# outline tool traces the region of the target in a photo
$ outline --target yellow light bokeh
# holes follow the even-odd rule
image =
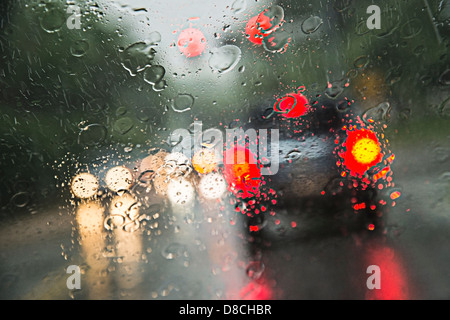
[[[381,150],[379,145],[374,141],[368,138],[364,138],[357,141],[353,147],[351,152],[353,156],[357,162],[362,164],[366,164],[370,163],[376,159],[379,154]]]
[[[202,174],[206,174],[211,172],[215,169],[217,165],[217,161],[216,156],[214,150],[205,149],[205,150],[198,151],[198,152],[194,154],[192,161],[193,166],[196,171]]]

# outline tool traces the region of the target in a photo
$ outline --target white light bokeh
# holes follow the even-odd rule
[[[185,179],[173,179],[168,183],[167,190],[167,195],[170,202],[174,205],[180,205],[184,206],[192,204],[195,198],[195,189],[191,182]]]
[[[204,198],[209,199],[218,199],[222,197],[225,193],[227,189],[227,185],[225,179],[220,173],[214,172],[205,175],[201,177],[198,187],[200,193]]]
[[[99,187],[99,183],[97,178],[93,175],[89,173],[78,173],[73,179],[71,183],[71,191],[73,194],[75,196],[82,199],[86,199],[92,197],[97,193]]]
[[[111,168],[106,174],[105,178],[105,182],[108,188],[112,191],[116,192],[122,190],[128,190],[132,186],[133,182],[133,177],[132,172],[128,168],[120,166],[116,166],[118,167]]]

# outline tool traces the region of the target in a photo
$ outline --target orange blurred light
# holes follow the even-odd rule
[[[398,191],[395,191],[391,193],[390,196],[391,199],[394,200],[400,197],[401,195],[402,194]]]
[[[198,151],[194,154],[194,155],[192,159],[192,163],[195,170],[200,173],[202,174],[206,174],[211,172],[215,169],[217,165],[217,161],[216,156],[214,150],[206,149]]]

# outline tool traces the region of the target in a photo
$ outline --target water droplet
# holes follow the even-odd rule
[[[398,119],[407,120],[410,118],[411,114],[411,109],[407,108],[400,110],[398,117],[400,118]]]
[[[369,61],[369,56],[365,55],[361,56],[360,56],[355,59],[354,64],[355,68],[359,69],[363,69],[368,65]]]
[[[446,69],[439,77],[439,83],[443,85],[450,85],[450,69]]]
[[[246,0],[235,0],[232,5],[231,8],[231,10],[235,13],[239,13],[245,10],[247,6],[246,4]]]
[[[368,109],[363,115],[363,119],[366,123],[377,122],[388,122],[390,117],[391,106],[390,106],[389,102],[383,102],[381,103],[375,107]]]
[[[401,26],[400,31],[402,38],[407,39],[413,38],[413,37],[417,35],[422,31],[423,25],[423,21],[417,18],[413,18],[409,20],[404,24]]]
[[[107,217],[106,217],[103,225],[106,230],[111,230],[122,227],[124,225],[125,221],[125,217],[121,215],[111,215]]]
[[[99,186],[99,182],[95,176],[89,173],[80,173],[73,178],[71,182],[71,191],[76,197],[84,199],[89,198],[96,194]]]
[[[423,86],[428,86],[433,80],[433,78],[429,75],[422,75],[419,79]]]
[[[153,85],[157,83],[162,80],[165,74],[165,68],[159,65],[156,65],[146,69],[144,72],[144,77],[143,77],[146,82]]]
[[[85,55],[89,48],[89,43],[85,40],[77,40],[71,45],[70,50],[71,54],[75,57],[81,57]]]
[[[224,73],[229,71],[233,69],[237,64],[240,60],[241,56],[241,51],[238,46],[230,45],[226,45],[219,48],[215,49],[211,51],[211,56],[208,61],[209,65],[213,72],[220,73]]]
[[[441,162],[445,162],[449,157],[449,150],[445,148],[441,147],[436,147],[433,152],[434,158],[436,161]]]
[[[114,130],[115,130],[121,134],[125,134],[131,130],[134,124],[131,118],[127,117],[123,117],[115,121],[114,126]]]
[[[297,150],[292,150],[288,152],[285,157],[284,157],[287,161],[292,162],[299,159],[301,156],[301,152]]]
[[[290,34],[285,31],[277,31],[263,39],[263,45],[265,50],[274,53],[278,52],[281,53],[285,52],[287,49],[287,47],[291,40],[291,38]]]
[[[355,28],[355,33],[359,36],[366,34],[371,31],[371,30],[367,28],[366,20],[362,19],[359,23],[358,22]]]
[[[17,207],[22,208],[26,206],[29,202],[30,200],[30,196],[28,192],[18,192],[20,193],[16,193],[11,199],[11,204],[12,204]]]
[[[159,32],[155,31],[151,33],[150,33],[147,38],[148,38],[148,43],[151,45],[158,45],[161,40],[161,34]]]
[[[184,255],[187,253],[186,247],[183,245],[179,243],[174,242],[165,247],[162,251],[162,256],[166,259],[168,260],[172,260]]]
[[[255,280],[259,279],[262,275],[265,269],[265,268],[264,264],[260,261],[252,261],[254,262],[250,262],[246,269],[246,273],[248,277]]]
[[[341,100],[336,104],[336,108],[338,112],[344,113],[348,111],[350,109],[351,103],[347,100]]]
[[[167,194],[169,199],[172,204],[181,205],[186,205],[192,203],[195,197],[195,190],[192,184],[188,180],[182,179],[175,179],[170,181],[167,187]]]
[[[199,191],[204,198],[209,199],[219,199],[226,193],[227,185],[223,176],[219,173],[212,172],[205,175],[201,177],[198,187]]]
[[[415,55],[419,56],[423,54],[426,48],[424,45],[418,45],[413,51]]]
[[[392,85],[400,81],[402,74],[402,69],[401,65],[399,65],[397,66],[392,68],[387,71],[386,74],[387,74],[385,80],[388,85]]]
[[[185,112],[191,110],[192,107],[194,103],[194,98],[189,94],[178,94],[176,98],[174,100],[172,105],[172,109],[177,112],[181,112],[179,113]]]
[[[122,116],[126,114],[127,112],[127,108],[123,106],[121,106],[117,108],[116,111],[116,115],[118,116]]]
[[[129,168],[118,166],[117,167],[111,168],[106,174],[105,178],[105,182],[109,189],[115,192],[122,190],[126,190],[130,188],[133,182],[133,176]]]
[[[51,9],[45,12],[44,12],[40,19],[40,24],[42,28],[42,29],[49,33],[54,33],[60,30],[63,25],[66,21],[66,17],[64,13],[60,10],[56,9]]]
[[[443,173],[442,173],[439,178],[440,181],[449,182],[450,182],[450,171],[448,171]]]
[[[137,109],[136,116],[138,119],[139,120],[143,122],[147,122],[150,118],[151,110],[148,108],[142,108],[138,110]]]
[[[268,34],[274,31],[282,25],[284,20],[284,9],[277,5],[275,5],[266,9],[258,15],[256,20],[256,24],[261,33]],[[263,26],[267,26],[268,24],[268,29],[264,29]]]
[[[301,26],[302,31],[306,34],[310,34],[313,33],[318,30],[323,23],[323,21],[320,17],[316,16],[312,16],[304,20]]]
[[[324,190],[326,194],[337,195],[343,193],[346,188],[347,184],[347,180],[341,177],[334,177],[327,183]]]
[[[450,96],[449,96],[441,103],[439,108],[442,116],[450,117]]]
[[[344,90],[344,82],[340,80],[339,80],[329,83],[329,84],[325,90],[325,95],[330,98],[333,99],[337,98]]]
[[[103,125],[99,124],[92,124],[83,128],[80,132],[78,138],[78,143],[85,146],[92,146],[101,144],[105,139],[107,134],[107,130]]]
[[[131,76],[136,76],[138,72],[140,72],[151,65],[151,62],[154,58],[156,52],[153,47],[155,45],[152,43],[138,42],[131,45],[124,50],[121,56],[122,60],[121,65],[129,72]]]
[[[157,92],[164,90],[167,86],[167,82],[164,80],[162,80],[156,83],[152,86],[152,89]]]

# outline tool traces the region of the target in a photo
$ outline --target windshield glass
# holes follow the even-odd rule
[[[110,1],[2,0],[0,9],[0,299],[444,299],[449,297],[448,254],[450,217],[450,62],[449,58],[450,2],[429,0],[394,1],[342,0],[298,1],[202,0],[124,0]]]

